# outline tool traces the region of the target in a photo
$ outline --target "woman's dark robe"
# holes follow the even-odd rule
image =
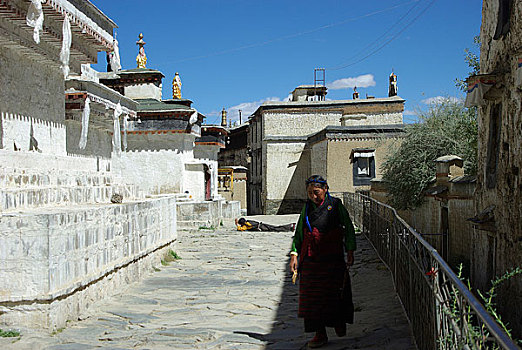
[[[355,237],[352,223],[345,209],[340,200],[328,195],[320,206],[316,206],[309,200],[301,214],[295,236],[299,236],[298,230],[302,228],[302,235],[301,239],[294,237],[293,249],[299,249],[299,270],[300,274],[299,291],[299,305],[298,316],[305,319],[305,332],[311,332],[316,331],[324,326],[333,327],[341,326],[345,323],[353,323],[353,306],[349,276],[346,272],[346,264],[344,254],[345,250],[355,250]]]

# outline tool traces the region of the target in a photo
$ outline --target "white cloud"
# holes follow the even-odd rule
[[[438,96],[434,96],[436,97],[432,97],[422,100],[421,102],[427,105],[434,104],[442,103],[446,102],[450,102],[455,103],[460,101],[460,99],[456,97]]]
[[[265,102],[270,101],[282,101],[282,99],[278,97],[270,97],[256,101],[250,102],[244,102],[234,106],[228,108],[228,120],[231,120],[233,122],[239,120],[239,110],[241,110],[242,118],[243,123],[256,111],[259,106]]]
[[[403,115],[408,116],[417,116],[417,113],[415,111],[409,110],[404,110]]]
[[[352,88],[356,86],[359,87],[364,88],[377,85],[374,79],[374,75],[370,74],[361,75],[356,77],[352,77],[335,80],[334,82],[326,84],[329,89],[336,90],[348,88]]]
[[[222,112],[214,110],[210,112],[205,114],[206,117],[213,117],[220,116]]]

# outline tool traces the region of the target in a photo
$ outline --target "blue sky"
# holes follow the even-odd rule
[[[482,0],[374,0],[360,1],[342,0],[302,1],[272,0],[201,0],[181,1],[159,0],[90,0],[119,26],[117,32],[123,69],[136,68],[137,42],[139,32],[144,33],[145,49],[148,59],[147,67],[160,70],[165,76],[163,83],[163,98],[172,98],[171,83],[176,71],[181,75],[183,97],[194,101],[194,107],[207,116],[206,124],[219,123],[221,108],[226,107],[232,120],[238,120],[238,109],[242,109],[243,121],[265,100],[284,100],[297,85],[313,84],[314,68],[325,67],[329,99],[350,99],[355,83],[362,98],[367,94],[377,97],[387,97],[388,77],[392,69],[398,76],[398,95],[406,99],[405,122],[415,121],[414,110],[426,107],[426,102],[438,97],[462,97],[462,92],[455,88],[454,79],[466,77],[469,70],[464,60],[464,48],[473,48],[473,37],[480,32]],[[105,70],[105,56],[100,54],[99,63],[93,67],[101,72]]]

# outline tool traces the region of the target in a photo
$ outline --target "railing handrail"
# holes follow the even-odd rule
[[[395,219],[399,221],[409,232],[432,256],[438,265],[439,270],[443,270],[445,274],[449,279],[453,285],[467,302],[479,318],[482,323],[487,329],[492,337],[494,337],[498,344],[505,349],[516,350],[520,349],[510,337],[506,333],[494,319],[481,303],[465,285],[433,246],[429,243],[397,213],[396,209],[384,203],[378,201],[366,195],[355,193],[347,193],[351,195],[358,196],[364,201],[370,201],[391,211]]]
[[[438,263],[440,268],[444,270],[455,286],[459,291],[467,300],[470,305],[490,332],[505,349],[519,350],[519,348],[509,336],[505,332],[487,311],[482,304],[463,283],[440,255],[434,247],[431,252]]]

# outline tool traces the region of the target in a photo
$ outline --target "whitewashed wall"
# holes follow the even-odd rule
[[[180,193],[182,188],[184,162],[191,158],[188,154],[173,150],[145,151],[141,151],[123,152],[119,155],[113,155],[112,162],[114,171],[120,175],[125,183],[131,183],[138,184],[145,192],[153,194],[170,193]]]
[[[403,124],[403,116],[401,111],[396,113],[386,113],[372,114],[368,113],[364,114],[348,114],[343,116],[341,120],[341,125],[346,126],[374,125]]]
[[[141,99],[148,98],[155,99],[161,102],[162,96],[162,83],[157,86],[153,83],[141,83],[139,84],[126,86],[124,89],[124,95],[129,98],[136,99]]]
[[[302,136],[311,134],[319,131],[330,125],[341,125],[340,120],[342,113],[340,112],[318,113],[276,113],[264,112],[264,135],[277,136]]]
[[[263,187],[266,194],[264,198],[265,202],[265,212],[271,214],[277,212],[280,205],[283,200],[302,199],[306,199],[306,195],[304,183],[309,173],[309,161],[308,152],[303,152],[305,148],[305,142],[280,143],[272,141],[266,143],[266,163],[263,169],[265,185]]]
[[[0,150],[0,168],[34,169],[43,172],[41,173],[50,172],[68,171],[73,170],[87,172],[97,172],[110,171],[111,167],[111,163],[109,159],[105,159],[98,157],[93,157],[70,155],[65,156],[41,153],[36,152],[4,150]]]
[[[197,145],[194,149],[194,158],[198,160],[202,161],[210,168],[212,186],[211,187],[211,197],[215,199],[218,195],[218,159],[219,147],[214,145]]]
[[[205,199],[204,169],[204,165],[201,163],[196,163],[192,162],[184,165],[184,171],[182,180],[183,180],[181,192],[185,193],[186,191],[191,196],[193,200],[198,200],[200,201]]]
[[[129,183],[138,184],[144,191],[152,194],[173,193],[179,193],[183,192],[183,188],[185,175],[185,164],[194,160],[193,152],[194,136],[189,134],[175,134],[149,135],[141,134],[142,135],[128,134],[128,151],[117,154],[113,154],[112,158],[113,170],[122,177],[125,183]]]
[[[12,149],[14,142],[25,150],[29,150],[30,127],[32,122],[34,135],[38,142],[42,152],[56,154],[65,154],[65,128],[63,124],[65,117],[65,105],[63,73],[59,70],[32,60],[12,49],[0,45],[0,111],[1,115],[0,124],[0,147]]]
[[[1,148],[11,150],[15,150],[15,144],[18,150],[26,151],[30,151],[30,144],[31,136],[36,140],[39,151],[47,154],[66,155],[66,128],[64,124],[16,114],[12,114],[0,112],[2,133],[2,143]]]
[[[311,150],[311,156],[310,169],[311,175],[316,175],[314,174],[320,175],[326,178],[328,176],[327,171],[328,157],[327,148],[328,144],[326,139],[312,145]],[[337,161],[346,161],[341,158]],[[349,156],[349,154],[346,154],[346,160]]]

